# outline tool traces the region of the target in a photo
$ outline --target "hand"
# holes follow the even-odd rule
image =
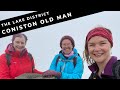
[[[42,76],[43,74],[43,77],[48,77],[52,76],[51,73],[52,75],[52,71],[50,70],[46,70],[48,71],[43,72]]]
[[[43,77],[48,77],[52,76],[50,77],[54,76],[58,78],[62,77],[61,76],[61,73],[59,72],[57,72],[53,70],[48,70],[44,72],[43,73]]]

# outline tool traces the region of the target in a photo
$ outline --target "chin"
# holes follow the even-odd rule
[[[101,59],[96,59],[94,60],[98,63],[101,63],[105,60]]]
[[[65,55],[68,55],[70,53],[65,53]]]
[[[19,49],[15,50],[21,52],[23,50],[17,50]]]

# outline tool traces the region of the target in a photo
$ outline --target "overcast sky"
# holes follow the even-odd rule
[[[82,58],[84,49],[85,38],[88,32],[93,28],[97,26],[103,26],[111,30],[113,34],[114,43],[114,47],[112,49],[112,55],[114,55],[118,57],[119,60],[120,56],[118,51],[120,51],[120,30],[119,31],[120,25],[120,11],[105,11],[100,13],[92,14],[87,16],[81,17],[67,21],[59,23],[44,27],[36,29],[29,31],[23,33],[26,34],[28,38],[28,41],[26,46],[29,52],[32,53],[35,60],[36,68],[39,70],[44,71],[48,69],[52,60],[57,53],[58,55],[60,48],[59,43],[62,36],[67,35],[69,35],[73,37],[75,41],[75,47],[78,51],[80,54]],[[10,18],[17,16],[26,14],[31,12],[33,11],[0,11],[0,20],[2,20]],[[6,48],[6,47],[10,42],[11,44],[11,36],[6,36],[8,37],[1,38],[0,41],[0,54],[2,54]],[[88,68],[86,62],[84,62],[84,72],[82,77],[83,79],[87,79],[91,73]]]

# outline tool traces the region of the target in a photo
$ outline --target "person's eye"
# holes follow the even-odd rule
[[[95,46],[92,44],[87,45],[90,47]]]
[[[15,42],[18,44],[21,42],[17,41]]]
[[[24,44],[24,42],[21,42],[21,44]]]
[[[107,44],[104,42],[102,43],[100,44],[102,45]]]

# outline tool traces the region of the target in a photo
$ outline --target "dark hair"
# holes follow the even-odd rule
[[[75,43],[72,37],[67,35],[65,36],[63,36],[60,41],[60,46],[62,49],[62,41],[66,39],[70,40],[74,49],[75,45]]]
[[[16,37],[20,37],[24,36],[25,40],[26,43],[27,41],[28,40],[26,35],[21,33],[18,34],[14,34],[12,38],[12,43],[14,41]]]

